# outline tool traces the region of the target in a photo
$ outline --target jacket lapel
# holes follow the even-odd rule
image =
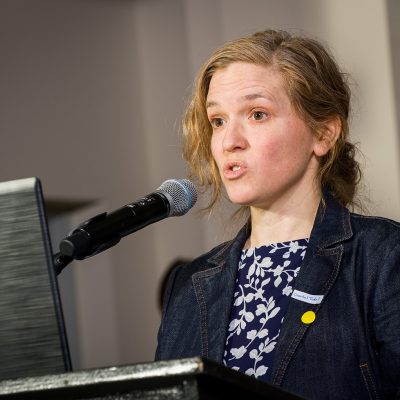
[[[286,370],[300,343],[310,326],[301,321],[302,315],[307,311],[313,311],[318,319],[318,312],[322,306],[340,271],[343,249],[341,242],[352,236],[349,214],[348,210],[340,206],[334,199],[326,195],[326,207],[320,205],[311,235],[306,255],[299,274],[296,280],[294,290],[300,292],[305,296],[310,295],[317,298],[316,304],[292,298],[290,300],[289,306],[275,351],[272,384],[281,385]]]
[[[201,356],[220,362],[222,361],[230,315],[232,301],[234,292],[237,268],[240,258],[241,250],[248,235],[248,228],[246,225],[233,241],[229,242],[215,255],[208,260],[203,269],[192,276],[192,280],[200,314]]]

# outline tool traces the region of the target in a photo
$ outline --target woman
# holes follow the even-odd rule
[[[241,205],[250,212],[248,222],[233,240],[222,244],[172,273],[166,295],[156,359],[165,359],[200,356],[214,360],[309,399],[334,399],[395,398],[400,386],[400,224],[386,219],[357,215],[346,209],[356,204],[355,193],[360,177],[359,166],[354,157],[355,148],[348,140],[348,124],[350,92],[344,76],[326,49],[316,41],[279,31],[266,31],[226,44],[211,57],[200,72],[184,123],[184,155],[200,185],[213,188],[210,210],[220,197],[223,186],[231,202]]]

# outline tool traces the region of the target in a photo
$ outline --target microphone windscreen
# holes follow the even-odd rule
[[[170,179],[163,182],[157,190],[159,192],[163,192],[170,201],[170,212],[169,216],[180,216],[186,214],[189,209],[193,207],[197,200],[197,191],[195,186],[190,180],[186,179]]]

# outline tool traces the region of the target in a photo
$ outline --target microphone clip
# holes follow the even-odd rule
[[[95,225],[106,220],[108,214],[107,212],[103,212],[85,221],[80,224],[68,234],[66,238],[61,241],[59,246],[61,255],[69,257],[76,260],[81,260],[95,255],[117,244],[121,239],[121,237],[113,237],[97,246],[89,252],[86,250],[89,248],[87,228],[85,231],[84,229]]]
[[[103,251],[113,246],[119,242],[121,238],[116,238],[112,239],[105,243],[103,243],[96,248],[96,250],[91,253],[84,256],[70,255],[78,244],[76,240],[74,240],[74,249],[70,249],[72,244],[68,239],[74,235],[74,239],[76,233],[81,232],[80,229],[97,223],[106,219],[107,215],[107,212],[103,212],[85,221],[80,224],[67,235],[65,239],[60,242],[60,252],[56,253],[53,257],[54,269],[57,276],[61,273],[64,268],[74,260],[81,260],[90,257]]]

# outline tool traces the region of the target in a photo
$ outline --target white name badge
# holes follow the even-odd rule
[[[305,302],[311,304],[320,304],[322,301],[324,297],[323,295],[314,295],[303,292],[302,291],[294,290],[291,297],[297,300]]]

